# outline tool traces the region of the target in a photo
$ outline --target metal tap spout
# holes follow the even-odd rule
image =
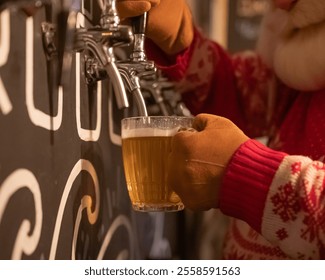
[[[133,30],[134,42],[132,52],[129,60],[125,61],[118,61],[117,66],[128,91],[135,97],[136,104],[138,109],[138,113],[143,116],[148,116],[148,114],[144,98],[141,89],[141,85],[140,80],[146,77],[150,76],[154,77],[156,74],[156,69],[155,65],[153,61],[147,61],[144,49],[145,32],[147,20],[147,12],[142,15],[137,17],[132,18],[131,21]]]
[[[128,90],[135,98],[136,103],[138,110],[139,115],[144,116],[148,116],[148,114],[146,106],[141,90],[140,83],[140,79],[138,75],[137,74],[137,70],[133,67],[138,65],[134,64],[126,64],[128,63],[123,64],[119,63],[118,65],[118,69],[125,84]]]
[[[129,107],[129,103],[127,97],[123,81],[115,63],[115,59],[112,48],[109,43],[111,43],[112,38],[107,38],[111,36],[111,32],[107,32],[107,30],[99,28],[85,30],[87,29],[78,29],[76,33],[75,50],[79,52],[86,50],[90,51],[94,56],[97,63],[97,67],[105,70],[107,75],[111,78],[116,99],[119,110],[120,109]]]
[[[140,79],[145,77],[152,76],[156,76],[156,67],[152,61],[137,62],[129,61],[124,62],[118,62],[117,65],[119,71],[128,91],[134,95],[139,113],[142,116],[148,116],[146,105],[141,91]]]
[[[116,4],[116,0],[104,0],[99,2],[101,5],[102,13],[99,27],[78,30],[76,34],[75,47],[75,51],[82,51],[86,49],[90,51],[95,56],[95,60],[91,57],[86,64],[87,68],[86,75],[88,74],[87,80],[93,82],[104,78],[109,77],[112,83],[118,107],[120,109],[129,107],[129,104],[124,84],[116,63],[114,52],[114,47],[129,44],[133,42],[133,34],[129,26],[120,25],[120,20],[117,13]]]

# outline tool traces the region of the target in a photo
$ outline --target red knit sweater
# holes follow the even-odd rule
[[[155,46],[148,42],[148,57],[154,59],[167,76],[177,82],[178,89],[182,92],[184,101],[194,114],[203,112],[225,116],[233,121],[251,137],[269,136],[271,150],[253,139],[243,144],[233,157],[228,167],[221,190],[220,209],[226,214],[233,217],[225,243],[224,259],[325,259],[325,168],[322,162],[325,154],[325,89],[317,92],[299,92],[289,88],[279,82],[270,70],[262,62],[261,58],[253,52],[247,52],[231,56],[217,44],[204,37],[197,31],[192,45],[172,61],[164,56]]]

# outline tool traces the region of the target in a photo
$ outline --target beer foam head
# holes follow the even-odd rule
[[[175,135],[179,129],[180,128],[177,127],[168,129],[152,128],[138,128],[134,129],[122,130],[122,137],[123,139],[127,138],[140,137],[166,137]]]

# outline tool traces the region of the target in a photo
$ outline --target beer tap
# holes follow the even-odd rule
[[[152,76],[156,74],[156,68],[153,61],[148,61],[145,54],[144,49],[145,32],[147,20],[147,13],[140,16],[132,18],[132,25],[133,29],[134,39],[133,49],[129,60],[125,61],[118,61],[117,66],[125,84],[127,89],[130,93],[134,95],[138,110],[140,115],[144,116],[148,116],[146,105],[141,90],[140,80],[145,77]]]
[[[41,24],[43,44],[47,62],[51,63],[57,60],[58,66],[56,67],[57,71],[55,78],[58,86],[68,85],[72,62],[73,39],[74,37],[76,17],[76,12],[72,11],[71,8],[73,0],[61,0],[56,2],[49,0],[9,0],[11,1],[3,0],[0,4],[0,10],[7,7],[14,5],[21,7],[28,15],[32,15],[39,7],[45,7],[47,17],[46,21]],[[56,17],[53,21],[52,21],[52,8]]]
[[[131,18],[131,23],[133,28],[134,42],[129,61],[118,61],[118,68],[125,83],[128,90],[134,94],[135,99],[140,115],[147,116],[149,111],[151,114],[166,115],[174,115],[189,116],[191,115],[189,111],[181,101],[181,96],[175,89],[175,85],[162,75],[160,71],[157,71],[153,62],[147,60],[144,48],[146,24],[147,24],[147,13],[143,14],[143,15]],[[155,106],[155,112],[152,110]],[[158,105],[158,110],[156,109]]]
[[[46,19],[41,25],[43,46],[47,62],[51,66],[56,69],[55,72],[51,71],[50,75],[52,80],[59,86],[67,85],[70,81],[69,79],[72,66],[73,40],[75,31],[77,10],[76,12],[70,7],[73,7],[73,3],[80,0],[60,0],[56,1],[50,0],[0,0],[0,11],[5,8],[15,6],[19,8],[25,12],[27,16],[32,16],[36,13],[38,9],[43,8],[45,9]]]
[[[74,46],[74,40],[75,30],[77,18],[77,11],[73,10],[73,0],[60,0],[58,8],[56,15],[57,31],[57,44],[58,66],[58,77],[57,81],[58,85],[63,86],[69,85],[72,66],[72,57]]]
[[[120,109],[129,107],[128,101],[123,81],[120,73],[117,67],[113,49],[114,47],[126,44],[130,44],[133,40],[133,35],[129,26],[119,25],[120,21],[116,9],[116,1],[108,1],[108,0],[103,3],[103,9],[100,22],[100,27],[98,27],[87,29],[81,28],[76,31],[75,42],[75,50],[80,52],[86,50],[90,51],[95,56],[86,58],[86,78],[89,83],[104,79],[108,76],[111,79],[118,107]]]
[[[181,94],[177,90],[175,84],[164,77],[161,71],[157,71],[156,77],[149,77],[146,79],[141,80],[141,85],[142,91],[147,103],[147,108],[148,112],[152,115],[162,115],[169,116],[167,115],[187,116],[191,116],[190,112],[186,106],[182,101]]]
[[[174,84],[165,78],[158,72],[156,77],[142,80],[141,82],[141,86],[145,95],[146,91],[150,94],[149,95],[148,101],[152,99],[151,105],[149,101],[148,103],[149,103],[147,107],[148,111],[155,111],[150,114],[155,114],[168,116],[169,115],[173,115],[174,113],[171,107],[166,102],[163,93],[165,91],[174,89]],[[158,104],[158,109],[157,107]]]
[[[46,20],[41,25],[43,46],[47,61],[50,64],[55,64],[56,73],[54,77],[56,85],[66,87],[70,84],[70,80],[72,68],[72,62],[74,47],[74,40],[76,27],[78,8],[78,0],[60,0],[58,1],[44,1]],[[77,6],[73,7],[75,3]]]

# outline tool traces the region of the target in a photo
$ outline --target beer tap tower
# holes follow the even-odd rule
[[[140,83],[140,79],[147,76],[151,76],[156,74],[156,68],[153,61],[147,61],[144,51],[145,28],[147,17],[146,13],[143,15],[132,19],[134,29],[132,34],[131,27],[120,24],[120,20],[117,13],[115,0],[104,1],[102,6],[103,10],[100,22],[100,27],[88,29],[78,29],[76,33],[75,50],[80,51],[89,50],[94,56],[85,58],[86,68],[86,78],[89,83],[104,79],[108,76],[112,82],[115,95],[118,107],[120,109],[129,107],[127,92],[129,92],[135,99],[139,115],[144,116],[148,115],[145,102],[141,90]],[[125,61],[116,61],[113,48],[129,44],[133,42],[133,50],[129,60]]]
[[[147,19],[147,13],[131,19],[131,26],[122,25],[116,9],[116,0],[98,0],[102,10],[99,26],[91,28],[76,28],[77,11],[72,10],[73,0],[62,0],[55,2],[48,0],[42,0],[42,4],[48,4],[55,7],[56,11],[55,23],[47,22],[42,22],[42,32],[44,49],[48,62],[57,61],[56,85],[65,87],[69,86],[72,66],[72,56],[74,52],[82,52],[85,65],[85,76],[87,83],[91,84],[104,79],[109,78],[112,84],[118,108],[122,109],[130,107],[127,92],[134,98],[139,116],[148,116],[148,107],[154,108],[149,114],[166,115],[191,115],[181,100],[180,95],[175,89],[174,84],[167,79],[157,70],[153,61],[147,60],[144,48]],[[116,60],[113,48],[125,46],[133,44],[128,60]],[[19,2],[37,4],[35,0],[19,0],[15,1],[5,1],[0,7],[5,7],[11,3]]]
[[[61,0],[51,5],[56,7],[56,23],[46,22],[42,23],[43,43],[44,49],[48,61],[58,60],[57,77],[56,81],[58,86],[68,86],[70,81],[70,77],[72,66],[72,53],[82,51],[85,65],[85,77],[88,84],[90,84],[109,77],[112,83],[118,108],[121,109],[129,107],[129,104],[124,84],[116,64],[113,48],[117,46],[129,44],[133,41],[133,35],[130,27],[125,25],[120,25],[120,20],[117,13],[115,0],[103,0],[102,13],[100,22],[100,26],[87,29],[83,28],[76,29],[77,12],[72,9],[73,0]]]
[[[148,105],[146,101],[151,99],[154,106],[159,106],[159,115],[190,115],[185,105],[181,102],[179,93],[175,91],[174,84],[169,81],[157,70],[153,61],[147,60],[144,48],[146,27],[148,13],[135,17],[131,18],[131,26],[121,25],[116,6],[116,0],[105,0],[101,1],[102,14],[100,21],[100,26],[87,29],[83,28],[75,30],[74,26],[76,15],[73,11],[67,11],[71,5],[71,0],[61,0],[61,8],[57,20],[59,27],[58,35],[59,79],[60,84],[67,84],[68,73],[71,68],[71,55],[72,51],[82,52],[87,51],[84,55],[86,80],[90,84],[109,77],[112,83],[118,109],[129,108],[129,100],[127,93],[133,97],[135,101],[137,110],[140,116],[148,116]],[[114,53],[114,48],[130,45],[132,43],[132,49],[128,60],[116,60]],[[75,32],[74,36],[70,32]],[[73,37],[73,41],[68,39]]]

